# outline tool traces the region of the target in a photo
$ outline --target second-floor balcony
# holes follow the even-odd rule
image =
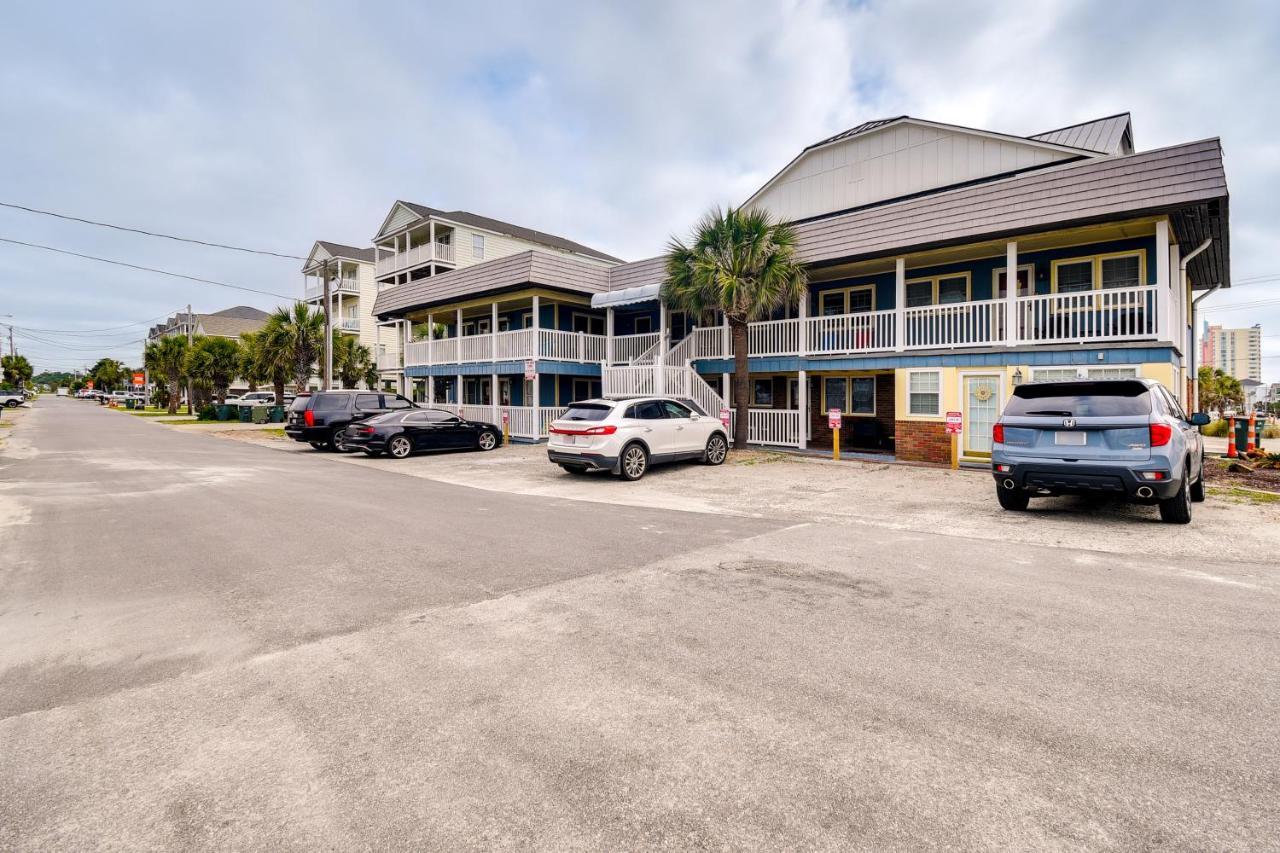
[[[1160,311],[1164,307],[1153,286],[1022,296],[1009,303],[1006,299],[964,302],[815,317],[752,322],[747,329],[750,356],[813,356],[1014,345],[1083,344],[1162,339],[1168,334],[1161,326]],[[732,357],[732,342],[725,326],[696,328],[668,349],[665,358],[667,364]],[[614,363],[631,360],[618,357],[615,349]]]
[[[344,277],[331,282],[330,287],[331,294],[341,293],[351,295],[359,295],[360,287],[358,280]],[[308,286],[305,291],[305,301],[314,301],[323,299],[323,284]]]
[[[392,370],[397,371],[401,369],[403,365],[401,358],[401,354],[398,352],[384,353],[378,354],[376,358],[376,366],[379,371],[383,371]]]
[[[345,332],[351,332],[358,333],[360,330],[360,319],[357,317],[343,317],[339,318],[335,318],[334,323],[336,327]]]
[[[546,359],[576,362],[599,363],[606,359],[606,338],[602,335],[546,329],[527,328],[513,331],[416,341],[407,344],[404,366],[419,366],[482,362],[515,361],[530,359]]]
[[[448,243],[436,241],[421,244],[403,251],[391,253],[378,259],[376,265],[376,275],[381,276],[431,262],[454,263],[454,247]]]

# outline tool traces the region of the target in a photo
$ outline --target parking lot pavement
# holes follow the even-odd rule
[[[640,482],[626,483],[605,475],[574,476],[547,461],[545,446],[518,444],[485,454],[468,452],[414,456],[407,460],[371,459],[362,454],[325,456],[336,464],[350,464],[493,491],[605,503],[788,520],[868,524],[891,529],[949,533],[964,538],[1074,547],[1123,554],[1146,553],[1181,559],[1213,558],[1241,562],[1272,562],[1280,551],[1280,503],[1257,503],[1211,494],[1207,502],[1196,505],[1191,526],[1161,525],[1156,508],[1077,498],[1036,499],[1027,513],[1008,513],[997,506],[991,474],[981,470],[958,470],[862,462],[835,462],[775,452],[749,452],[715,468],[692,464],[654,467]],[[282,451],[313,453],[306,445],[284,439],[263,441],[263,445]]]

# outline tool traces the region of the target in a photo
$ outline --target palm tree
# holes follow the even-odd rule
[[[114,390],[121,386],[125,383],[126,368],[119,361],[109,358],[102,358],[90,369],[89,374],[95,382],[95,387],[108,391]]]
[[[311,310],[305,303],[298,302],[290,308],[280,307],[270,316],[261,332],[265,372],[274,377],[281,374],[293,379],[299,392],[305,390],[321,355],[325,327],[323,313]],[[276,383],[277,405],[283,405],[283,381]]]
[[[257,391],[259,383],[268,380],[262,369],[261,348],[261,339],[258,332],[249,332],[240,335],[240,349],[238,373],[246,381],[249,392]]]
[[[167,410],[170,415],[176,414],[180,395],[181,384],[185,378],[187,347],[187,342],[184,336],[167,336],[147,344],[144,356],[144,363],[151,376],[168,385]]]
[[[354,388],[358,382],[368,377],[373,362],[371,351],[353,336],[334,331],[333,350],[334,372],[343,388]],[[376,383],[367,387],[376,387]]]
[[[222,337],[198,337],[187,354],[187,373],[198,387],[210,391],[220,404],[225,403],[228,388],[237,376],[241,361],[240,345],[234,339]]]
[[[765,210],[734,208],[711,210],[696,226],[689,245],[674,237],[669,244],[666,259],[666,277],[661,286],[660,298],[670,308],[686,311],[691,317],[703,317],[720,310],[730,328],[734,358],[733,386],[736,415],[734,438],[737,449],[746,446],[749,423],[748,323],[766,318],[778,307],[797,302],[806,295],[807,275],[796,255],[796,233],[789,223],[775,222]]]

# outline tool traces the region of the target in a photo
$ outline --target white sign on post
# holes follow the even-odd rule
[[[536,363],[534,359],[526,359],[524,363],[524,380],[533,380],[536,376]]]

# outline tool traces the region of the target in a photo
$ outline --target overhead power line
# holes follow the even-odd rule
[[[0,207],[3,207],[80,223],[153,237],[252,254],[295,260],[306,260],[305,257],[265,250],[255,249],[233,245],[173,235],[79,217],[31,207],[14,203],[0,201]]]
[[[85,254],[40,244],[0,237],[0,242],[48,251],[94,261],[168,276],[176,278],[285,299],[294,302],[298,301],[296,297],[248,287],[169,271]]]
[[[26,331],[49,334],[82,335],[90,335],[127,329],[137,326],[146,325],[157,322],[177,313],[182,313],[185,309],[179,308],[156,317],[117,326],[94,329],[49,329],[18,325],[14,325],[14,329],[22,329]]]

